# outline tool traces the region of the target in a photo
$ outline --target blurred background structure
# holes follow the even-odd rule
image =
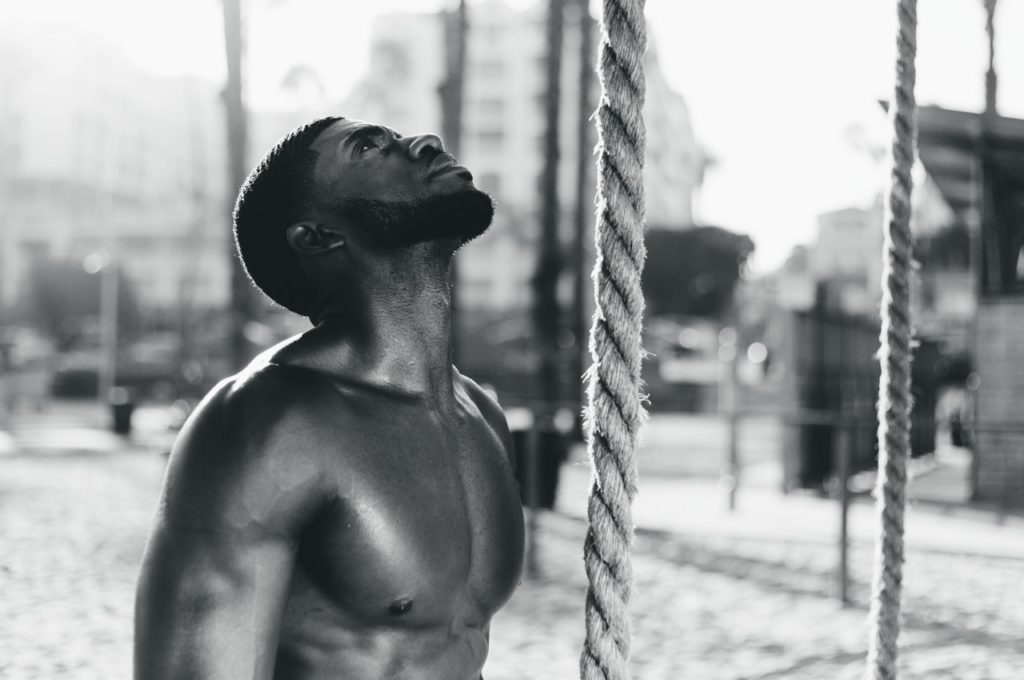
[[[457,366],[496,393],[506,410],[525,470],[540,572],[559,575],[568,535],[575,539],[586,489],[579,419],[592,300],[594,163],[598,11],[586,0],[383,0],[367,4],[310,0],[48,1],[7,6],[0,28],[0,517],[0,556],[38,548],[30,529],[50,516],[54,541],[62,541],[59,523],[43,504],[61,495],[38,480],[85,478],[136,508],[125,514],[123,554],[136,555],[155,496],[164,454],[184,418],[208,389],[262,349],[308,327],[308,322],[267,303],[249,286],[233,254],[229,212],[239,185],[259,157],[291,128],[330,113],[381,123],[403,133],[439,132],[498,205],[493,228],[456,256],[455,318]],[[652,413],[640,455],[642,549],[663,578],[722,579],[720,597],[745,590],[766,614],[812,623],[834,592],[834,545],[841,545],[843,601],[857,607],[865,531],[861,525],[874,470],[886,108],[894,46],[890,3],[735,0],[695,3],[648,0],[647,137],[646,381]],[[920,7],[918,167],[913,202],[918,275],[914,281],[915,350],[911,542],[924,546],[923,571],[945,554],[959,565],[947,584],[938,566],[921,581],[954,594],[941,601],[911,592],[911,627],[927,651],[910,662],[908,677],[1003,677],[1000,664],[1024,663],[1018,593],[972,590],[983,573],[1002,589],[1021,562],[1024,502],[1024,259],[1024,71],[1024,3],[956,0]],[[855,665],[856,642],[806,649],[748,630],[753,672],[724,661],[700,677],[840,677]],[[694,642],[688,669],[731,645],[701,638],[683,615],[669,629]],[[640,643],[642,677],[673,677],[656,648]],[[486,677],[515,677],[512,658],[533,653],[497,644],[498,664]],[[809,594],[782,573],[820,575],[822,588]],[[549,578],[521,597],[563,597]],[[25,556],[2,581],[45,561]],[[529,619],[531,608],[516,600],[509,616]],[[129,477],[142,485],[137,497],[117,485]],[[804,609],[778,595],[819,599]],[[110,567],[125,580],[134,572],[128,563]],[[730,621],[689,602],[728,630]],[[947,662],[930,662],[943,646],[952,650]],[[24,538],[5,550],[4,535]]]

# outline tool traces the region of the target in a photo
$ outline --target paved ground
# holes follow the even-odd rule
[[[853,594],[857,605],[843,610],[834,600],[834,505],[818,498],[779,495],[755,484],[741,495],[738,514],[726,514],[713,480],[644,478],[636,515],[641,526],[635,557],[634,679],[859,678],[864,652],[865,589],[870,565],[870,509],[861,504],[851,513]],[[155,445],[137,444],[114,453],[86,445],[85,427],[76,452],[49,446],[21,453],[11,447],[0,459],[0,678],[128,678],[130,665],[132,590],[164,463]],[[1022,677],[1024,666],[1024,521],[977,512],[940,513],[913,508],[907,529],[911,555],[906,568],[906,629],[903,638],[903,679],[997,680]],[[488,680],[576,678],[585,586],[580,557],[584,524],[580,519],[587,479],[586,469],[570,465],[566,469],[557,514],[545,514],[540,520],[540,578],[525,583],[494,622],[491,655],[484,673]]]
[[[853,551],[855,606],[843,609],[832,599],[834,551],[830,545],[814,542],[744,539],[697,539],[670,534],[640,534],[635,559],[637,585],[632,606],[634,625],[633,678],[653,680],[687,678],[746,680],[776,678],[817,680],[860,678],[863,671],[865,625],[870,546],[857,544]],[[901,679],[935,678],[988,680],[1020,678],[1024,663],[1024,608],[1020,600],[1024,562],[1011,558],[983,558],[934,552],[914,554],[906,569],[907,591]],[[578,564],[583,524],[554,514],[542,521],[543,580],[526,583],[495,621],[488,680],[574,678],[582,630],[582,603],[585,584]]]
[[[134,583],[163,467],[163,458],[134,453],[120,454],[87,453],[0,458],[0,679],[53,678],[113,679],[129,677]]]

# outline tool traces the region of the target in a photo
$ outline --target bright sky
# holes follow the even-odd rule
[[[698,219],[750,234],[757,244],[755,271],[776,267],[795,244],[814,240],[816,214],[827,210],[869,203],[885,175],[850,139],[858,137],[884,145],[888,134],[876,100],[890,97],[895,49],[895,0],[648,0],[647,10],[666,79],[687,99],[697,137],[715,159],[698,204]],[[390,11],[429,11],[456,0],[375,0],[371,3],[328,0],[248,0],[250,23],[248,43],[250,96],[265,104],[281,103],[280,79],[292,64],[310,64],[320,72],[332,95],[341,98],[359,78],[367,64],[371,21],[378,14]],[[223,47],[218,0],[37,0],[30,2],[0,1],[7,17],[68,20],[80,23],[120,44],[128,56],[147,69],[167,74],[192,73],[216,80],[223,79]],[[983,106],[987,52],[982,0],[921,1],[919,11],[918,102],[977,111]],[[1001,0],[996,27],[1000,111],[1005,115],[1024,117],[1024,42],[1011,38],[1024,30],[1024,0]],[[507,0],[522,7],[538,0]]]

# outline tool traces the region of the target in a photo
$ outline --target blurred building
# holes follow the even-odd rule
[[[835,310],[858,316],[876,315],[881,294],[882,207],[880,198],[869,208],[849,207],[818,215],[817,237],[812,244],[795,246],[786,260],[778,270],[760,278],[753,284],[771,292],[773,303],[784,309],[801,311],[810,309],[820,302]]]
[[[824,296],[822,303],[832,310],[858,316],[876,317],[878,313],[882,290],[884,208],[880,194],[869,207],[847,207],[820,214],[817,219],[817,235],[813,244],[796,246],[782,267],[766,279],[776,291],[778,303],[784,308],[803,310],[811,308],[819,296]],[[912,283],[912,293],[916,319],[923,319],[929,335],[945,333],[949,324],[962,328],[974,308],[964,305],[964,297],[971,294],[966,262],[960,263],[944,262],[922,269]],[[911,228],[918,242],[928,242],[955,223],[955,217],[932,179],[921,173],[915,182]]]
[[[880,200],[869,208],[850,207],[819,215],[817,240],[808,252],[809,273],[815,282],[826,284],[832,307],[854,314],[869,315],[876,311],[881,297],[882,208]]]
[[[816,285],[811,270],[809,251],[810,247],[806,245],[796,245],[781,267],[772,273],[757,279],[750,286],[759,287],[769,291],[769,300],[783,309],[792,310],[804,310],[814,306]]]
[[[989,83],[987,111],[980,114],[933,107],[919,107],[918,116],[920,157],[958,219],[968,227],[972,275],[968,285],[976,310],[970,325],[970,347],[974,374],[968,384],[974,395],[972,446],[975,454],[972,471],[972,488],[977,498],[1015,506],[1024,503],[1024,422],[1018,400],[1024,387],[1024,341],[1024,211],[1024,120],[1000,116],[996,111],[994,86]]]
[[[530,304],[540,209],[539,181],[543,163],[546,40],[545,35],[546,3],[537,3],[525,9],[513,8],[501,0],[487,0],[469,7],[463,122],[460,158],[473,172],[478,186],[491,194],[499,204],[493,229],[469,247],[470,256],[459,259],[460,304],[463,308],[524,309]],[[341,108],[344,115],[385,124],[404,134],[440,131],[442,120],[439,87],[445,76],[445,16],[439,13],[381,15],[374,23],[369,73]],[[669,89],[658,63],[656,46],[652,42],[647,53],[647,157],[645,173],[648,223],[683,227],[692,224],[691,205],[703,162],[682,97]],[[575,5],[566,8],[562,69],[559,188],[564,239],[568,245],[575,202],[577,131],[579,123],[580,17]],[[587,63],[596,63],[598,36],[593,18],[586,17],[594,34],[594,51]],[[593,99],[587,114],[596,108],[599,88],[594,73]],[[571,301],[568,277],[560,291],[566,304]]]
[[[84,260],[91,253],[113,253],[127,275],[137,300],[148,309],[171,308],[184,304],[208,307],[224,305],[227,292],[223,119],[216,87],[198,79],[161,77],[139,70],[114,46],[71,24],[0,25],[0,128],[0,192],[4,207],[0,229],[0,304],[11,308],[25,298],[28,272],[39,258]]]

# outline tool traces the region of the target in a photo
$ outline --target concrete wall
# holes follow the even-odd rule
[[[977,499],[1024,506],[1024,405],[1021,400],[1024,393],[1024,295],[980,300],[977,312],[974,345],[974,355],[980,382],[977,392],[975,416],[976,420],[976,495]]]

